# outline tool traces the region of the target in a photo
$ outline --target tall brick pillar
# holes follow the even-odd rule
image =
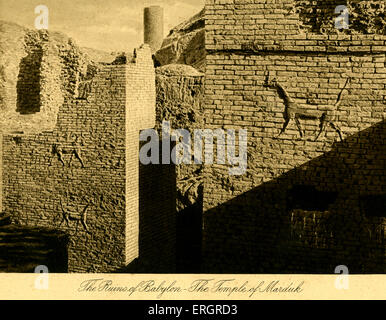
[[[138,257],[139,253],[139,151],[139,132],[144,129],[153,128],[155,124],[155,108],[156,100],[155,77],[155,72],[149,46],[146,44],[135,50],[136,62],[126,65],[126,240],[125,263],[128,264]]]
[[[153,53],[160,49],[163,41],[164,36],[163,23],[163,8],[159,6],[152,6],[144,8],[144,43],[150,46]]]

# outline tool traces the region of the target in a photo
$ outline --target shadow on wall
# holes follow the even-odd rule
[[[346,265],[351,273],[386,273],[386,243],[385,239],[386,219],[386,125],[384,121],[349,137],[334,145],[331,151],[302,165],[227,202],[204,213],[203,264],[202,272],[209,273],[325,273],[332,274],[337,265]]]
[[[177,213],[177,245],[176,249],[177,269],[177,273],[196,273],[200,272],[201,263],[202,241],[202,228],[203,188],[201,185],[198,191],[199,197],[195,203],[186,207]]]
[[[43,53],[42,49],[38,49],[29,53],[27,56],[22,59],[19,65],[19,72],[17,84],[17,107],[16,111],[22,114],[31,114],[40,112],[40,93],[41,89],[40,82],[40,72],[42,60]]]
[[[146,165],[140,164],[139,169],[139,188],[140,192],[139,197],[139,257],[127,266],[117,272],[132,273],[176,273],[176,225],[177,221],[176,216],[176,169],[174,164],[152,164]],[[163,153],[160,146],[160,154]]]

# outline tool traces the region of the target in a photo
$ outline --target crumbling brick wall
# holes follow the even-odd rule
[[[348,10],[349,14],[348,22],[350,26],[346,32],[353,34],[357,33],[374,34],[385,34],[386,29],[385,4],[384,0],[299,0],[295,0],[291,11],[299,14],[300,22],[299,28],[305,30],[321,33],[336,33],[337,31],[334,26],[335,23],[334,18],[338,15],[334,10],[339,6],[346,6]],[[339,8],[338,12],[342,12]]]
[[[35,31],[23,28],[11,23],[1,22],[2,37],[0,43],[2,77],[0,81],[0,108],[1,112],[0,123],[0,131],[7,133],[19,133],[30,134],[54,130],[59,109],[66,96],[72,96],[77,85],[77,77],[85,77],[91,62],[69,38],[62,34],[53,32],[49,34],[45,30]],[[62,66],[72,66],[66,68]]]
[[[68,267],[71,272],[87,272],[112,270],[122,266],[125,256],[125,98],[125,65],[103,67],[94,77],[89,100],[81,99],[68,99],[60,108],[57,124],[53,132],[48,132],[35,135],[5,135],[3,156],[4,176],[4,210],[11,214],[13,222],[24,226],[35,226],[60,229],[70,234],[68,249]],[[87,229],[80,220],[69,221],[67,226],[65,213],[71,211],[79,216],[87,209],[86,225]],[[73,152],[79,149],[81,162]]]
[[[13,223],[28,227],[39,227],[60,230],[69,235],[68,252],[68,272],[109,272],[121,270],[140,255],[139,241],[145,239],[150,242],[157,237],[157,229],[152,235],[141,227],[139,197],[142,192],[148,192],[148,185],[163,183],[164,188],[159,191],[172,194],[174,183],[162,175],[174,177],[169,172],[155,169],[152,175],[142,176],[140,184],[138,150],[140,129],[155,127],[155,75],[150,49],[146,46],[136,50],[132,60],[107,64],[95,64],[82,54],[71,40],[56,39],[56,34],[42,33],[34,45],[42,48],[38,61],[30,61],[28,65],[39,66],[35,79],[44,79],[37,83],[23,76],[24,89],[12,98],[17,101],[17,95],[27,101],[30,94],[37,96],[35,85],[40,86],[38,106],[21,115],[12,104],[5,104],[5,111],[0,116],[4,136],[2,140],[3,172],[3,210],[10,215]],[[158,196],[158,216],[174,215],[174,197]],[[46,115],[50,122],[49,126],[42,125],[39,118],[43,114],[45,105],[49,110]],[[12,113],[13,118],[12,126],[6,126],[7,116]],[[52,68],[51,60],[55,62],[56,68]],[[168,264],[165,256],[163,263]]]
[[[205,84],[206,102],[205,118],[207,128],[248,128],[248,172],[241,176],[229,176],[226,165],[206,166],[204,189],[203,244],[204,272],[333,272],[336,265],[346,264],[352,272],[385,272],[385,216],[379,213],[380,209],[362,210],[363,197],[373,196],[384,205],[385,191],[385,80],[385,35],[343,32],[319,33],[303,32],[301,17],[294,9],[297,1],[251,0],[206,0],[206,37],[207,63]],[[288,92],[290,97],[307,109],[311,118],[299,120],[305,131],[302,138],[293,118],[282,135],[278,136],[284,125],[286,105],[278,89],[265,86],[268,74],[276,79]],[[343,142],[330,125],[315,142],[321,120],[321,115],[327,111],[343,134]],[[309,205],[300,200],[308,197],[321,200],[326,196],[325,206]],[[351,79],[336,110],[331,109],[337,100],[347,79]]]

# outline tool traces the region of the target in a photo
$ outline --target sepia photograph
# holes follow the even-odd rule
[[[386,21],[384,0],[108,0],[0,0],[0,273],[106,274],[217,275],[381,275],[386,273]],[[280,283],[269,285],[271,291]]]

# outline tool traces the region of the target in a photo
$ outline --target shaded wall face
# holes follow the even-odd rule
[[[248,172],[241,176],[229,176],[227,167],[218,165],[207,167],[204,188],[204,230],[203,247],[205,272],[333,272],[336,265],[345,264],[354,272],[384,271],[384,217],[371,217],[371,210],[363,210],[360,203],[368,194],[383,199],[385,194],[384,118],[385,112],[385,37],[376,35],[330,35],[299,33],[300,17],[290,11],[291,0],[282,2],[266,1],[264,5],[239,1],[221,5],[216,1],[208,1],[206,9],[206,48],[208,52],[205,85],[207,101],[205,118],[207,127],[229,126],[236,129],[243,128],[248,130]],[[282,92],[276,85],[265,86],[268,74],[269,80],[276,79],[298,106],[298,111],[288,108]],[[323,119],[327,125],[315,142]],[[343,143],[334,127],[339,127],[343,135]],[[342,97],[339,107],[334,106],[341,92]],[[223,114],[222,119],[211,117],[213,113]],[[289,117],[288,127],[278,136]],[[233,25],[232,29],[224,28],[231,20]],[[295,117],[299,118],[302,131],[297,126]],[[348,78],[347,90],[342,90]]]
[[[138,179],[139,183],[138,192],[139,196],[137,202],[139,210],[138,214],[134,214],[132,210],[127,216],[127,220],[132,221],[131,227],[127,228],[134,231],[137,238],[133,240],[133,236],[127,237],[133,241],[126,240],[129,253],[135,250],[137,255],[130,263],[118,271],[125,273],[172,273],[176,271],[176,168],[174,164],[152,164],[144,165],[139,162],[139,170]],[[132,226],[133,222],[137,226],[138,230],[133,230]],[[139,142],[140,149],[146,142]],[[133,206],[128,204],[130,209],[133,210]],[[160,150],[162,150],[162,146],[160,142]],[[128,194],[128,199],[132,194]]]
[[[4,136],[3,153],[4,185],[3,210],[11,214],[13,222],[24,226],[53,228],[62,230],[70,235],[68,247],[68,266],[70,272],[102,272],[111,271],[119,267],[124,263],[125,247],[125,108],[126,102],[125,85],[126,81],[125,66],[106,66],[97,73],[82,98],[67,99],[60,109],[56,127],[53,132],[34,135],[13,136],[9,135]]]
[[[0,132],[0,212],[3,212],[3,136]]]
[[[139,203],[139,257],[137,266],[132,272],[164,273],[165,272],[172,273],[176,271],[176,176],[176,168],[174,164],[166,165],[163,164],[145,165],[140,164],[139,173],[139,188],[140,192]],[[160,151],[163,147],[160,143]]]
[[[156,90],[157,94],[156,115],[156,129],[161,133],[162,121],[169,121],[172,129],[186,129],[191,133],[194,145],[194,139],[193,135],[194,129],[204,129],[203,113],[204,103],[204,76],[188,66],[172,65],[158,68],[156,72]],[[181,164],[176,166],[174,178],[176,185],[176,191],[174,205],[176,229],[174,226],[176,242],[176,251],[174,252],[177,266],[176,271],[184,273],[199,272],[202,235],[202,228],[203,164]],[[144,205],[149,207],[150,200],[144,200]],[[179,68],[179,72],[172,72],[174,68]],[[164,196],[169,198],[169,193]],[[167,178],[164,183],[168,182]]]
[[[40,90],[41,92],[40,83],[40,70],[43,53],[41,49],[40,50],[36,50],[21,60],[20,65],[20,70],[18,78],[17,87],[17,106],[16,111],[22,114],[28,114],[35,113],[40,111]]]

